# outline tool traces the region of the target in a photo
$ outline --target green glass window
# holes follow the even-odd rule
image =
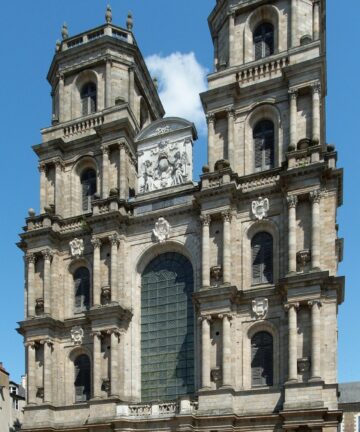
[[[192,266],[188,259],[177,253],[165,253],[154,259],[146,268],[142,276],[141,307],[141,355],[142,369],[141,373],[142,389],[142,400],[145,402],[161,400],[173,400],[183,395],[194,393],[194,321],[192,300],[193,284],[193,271]]]

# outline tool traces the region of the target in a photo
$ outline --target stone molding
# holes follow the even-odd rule
[[[287,204],[289,209],[292,208],[296,208],[296,207],[298,203],[298,197],[295,195],[289,195],[287,198]]]

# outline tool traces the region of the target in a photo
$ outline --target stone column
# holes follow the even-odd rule
[[[321,300],[313,300],[308,302],[311,309],[311,327],[312,331],[311,336],[311,379],[316,381],[321,379],[321,337],[320,318],[320,314]]]
[[[102,385],[101,376],[101,341],[102,335],[100,331],[96,331],[91,333],[93,337],[93,398],[101,398],[102,395],[101,390]]]
[[[234,134],[235,114],[233,108],[229,108],[227,111],[228,127],[228,159],[230,163],[231,168],[235,169],[234,168],[234,164],[235,160],[234,155]]]
[[[111,71],[112,67],[112,62],[110,58],[106,58],[105,85],[105,108],[109,108],[111,105],[111,93],[112,81],[111,83],[112,77]]]
[[[202,388],[206,389],[211,387],[210,376],[210,322],[211,318],[208,316],[201,316],[202,328]]]
[[[320,232],[321,228],[320,213],[320,206],[321,194],[320,190],[315,190],[310,193],[310,197],[312,202],[312,225],[311,246],[311,250],[312,268],[318,270],[320,269]]]
[[[210,215],[205,214],[200,217],[202,225],[202,287],[210,287],[210,230],[209,230],[211,219]]]
[[[298,45],[297,34],[297,0],[291,0],[291,47],[295,47]]]
[[[320,142],[320,115],[321,117],[320,108],[320,103],[321,87],[319,83],[315,83],[312,87],[312,111],[313,109],[312,118],[312,140],[314,144],[319,144]]]
[[[222,319],[222,342],[223,346],[222,357],[222,383],[223,387],[233,387],[232,375],[231,352],[231,326],[230,321],[232,317],[228,314],[219,315],[219,318]]]
[[[32,253],[26,254],[27,268],[27,318],[34,317],[35,315],[35,268],[36,256]]]
[[[320,0],[313,0],[313,40],[318,40],[320,36]]]
[[[285,308],[288,312],[288,346],[289,350],[288,355],[288,381],[293,382],[297,381],[298,377],[297,372],[297,309],[300,305],[297,303],[290,303],[286,305],[285,304]]]
[[[298,200],[296,195],[292,195],[287,197],[288,209],[288,273],[296,273],[296,208]]]
[[[63,192],[62,185],[62,178],[63,166],[61,162],[62,161],[56,161],[55,166],[55,211],[57,215],[61,215],[62,213]]]
[[[40,179],[40,213],[44,213],[45,212],[45,208],[47,205],[47,185],[46,168],[46,164],[42,163],[39,165]]]
[[[290,145],[295,151],[297,144],[297,101],[298,91],[293,89],[289,91],[290,103]]]
[[[230,210],[222,213],[223,223],[223,284],[231,284],[231,220],[232,216]]]
[[[118,294],[117,284],[118,282],[117,278],[118,274],[118,251],[119,239],[117,234],[114,234],[108,237],[111,244],[111,267],[110,271],[111,297],[111,301],[119,301]]]
[[[42,252],[44,260],[43,277],[43,289],[44,309],[44,314],[49,315],[51,312],[51,260],[53,255],[50,249],[46,249]]]
[[[134,102],[135,82],[135,74],[134,67],[133,65],[129,67],[129,79],[128,98],[129,107],[133,112],[134,110]]]
[[[102,154],[102,198],[104,199],[108,197],[109,195],[109,148],[105,146],[101,146]]]
[[[65,114],[65,110],[64,91],[64,76],[65,75],[61,74],[59,76],[59,103],[59,122],[63,122],[65,120],[64,118]]]
[[[119,186],[120,198],[121,200],[125,200],[127,196],[127,191],[126,170],[126,147],[125,143],[121,143],[119,149],[120,147],[119,155],[120,159],[119,164]]]
[[[52,353],[53,345],[50,340],[43,341],[44,349],[44,367],[43,371],[44,373],[43,377],[44,381],[44,403],[52,403]]]
[[[29,342],[25,344],[27,351],[27,405],[36,405],[36,342]]]
[[[229,67],[233,66],[235,63],[235,17],[235,13],[231,13],[229,16],[229,59],[228,63]]]
[[[119,332],[114,329],[109,331],[111,340],[111,395],[114,396],[119,396],[118,381],[118,354],[119,348],[118,350],[119,340]]]
[[[93,246],[93,305],[101,305],[101,285],[100,262],[101,240],[98,238],[92,238],[91,242]]]
[[[215,126],[215,115],[213,114],[209,114],[205,117],[207,118],[208,130],[208,163],[210,170],[210,172],[214,171],[215,160],[214,159],[214,154]]]

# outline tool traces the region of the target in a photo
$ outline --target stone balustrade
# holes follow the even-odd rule
[[[289,60],[287,56],[280,55],[282,56],[273,56],[266,61],[265,62],[263,58],[261,61],[252,62],[249,66],[249,64],[242,68],[238,72],[238,83],[240,87],[244,87],[252,84],[256,81],[266,80],[272,78],[276,77],[281,76],[283,68],[289,64]]]
[[[198,401],[190,401],[187,397],[178,401],[172,401],[160,403],[132,404],[122,404],[117,406],[117,417],[124,417],[139,418],[146,417],[159,418],[169,416],[173,416],[179,414],[192,414],[196,413],[198,406]]]
[[[104,122],[104,116],[100,114],[94,114],[96,115],[91,115],[85,118],[80,121],[76,121],[66,125],[63,129],[63,134],[65,138],[72,137],[86,132],[95,127],[102,125]]]

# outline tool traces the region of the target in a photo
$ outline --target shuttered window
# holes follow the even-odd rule
[[[83,86],[83,87],[81,91],[81,97],[82,115],[85,116],[96,112],[97,108],[97,89],[95,84],[93,83],[88,83]]]
[[[90,399],[91,393],[90,367],[90,361],[88,355],[82,354],[76,358],[74,363],[75,373],[75,380],[74,384],[75,390],[75,402],[84,402]]]
[[[96,192],[96,174],[95,170],[91,169],[87,169],[82,173],[81,178],[82,201],[82,207],[83,211],[90,211],[91,207],[91,199]]]
[[[263,331],[255,334],[251,340],[251,365],[252,383],[252,387],[263,386],[273,386],[273,338],[271,334]]]
[[[274,168],[274,124],[269,120],[263,120],[257,123],[253,131],[254,147],[255,172],[262,171],[268,169]]]
[[[254,236],[251,243],[252,255],[252,284],[273,283],[273,238],[269,233],[265,232],[260,232]]]
[[[90,275],[89,270],[85,267],[81,267],[75,271],[73,278],[74,280],[75,304],[75,311],[78,312],[88,309],[90,305]]]
[[[274,53],[274,28],[272,24],[268,23],[261,23],[256,29],[253,36],[254,44],[255,60],[258,60],[262,58],[268,57]]]

